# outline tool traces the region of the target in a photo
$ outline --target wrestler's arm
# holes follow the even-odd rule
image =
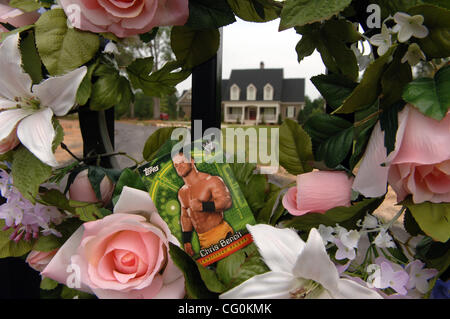
[[[211,193],[215,208],[215,211],[223,211],[229,209],[232,205],[232,198],[230,193],[227,187],[221,178],[217,176],[215,176],[211,178]]]

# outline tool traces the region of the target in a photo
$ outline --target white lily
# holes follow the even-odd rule
[[[0,144],[16,135],[22,144],[39,159],[46,164],[53,166],[58,165],[52,150],[52,143],[55,136],[55,132],[52,122],[53,115],[64,116],[74,106],[77,90],[87,71],[85,65],[62,76],[49,78],[36,85],[32,85],[32,78],[22,69],[22,61],[19,46],[19,33],[6,38],[0,46],[0,68],[1,72],[0,81]]]
[[[397,24],[394,26],[393,31],[398,33],[398,41],[403,43],[409,40],[413,36],[417,38],[424,38],[429,34],[427,27],[423,25],[424,19],[423,15],[417,15],[411,16],[405,13],[401,12],[397,12],[394,16],[394,20]]]
[[[260,224],[254,226],[246,225],[265,262],[272,271],[252,277],[238,286],[220,295],[220,299],[239,298],[256,298],[260,299],[281,298],[312,298],[327,299],[382,298],[378,293],[349,279],[340,278],[336,267],[330,259],[327,253],[319,232],[315,229],[311,230],[306,244],[293,229],[279,229],[268,225]]]

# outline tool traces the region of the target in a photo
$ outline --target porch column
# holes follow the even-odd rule
[[[228,122],[228,110],[229,108],[225,103],[224,108],[224,122]]]
[[[258,125],[260,121],[260,106],[257,106],[257,110],[256,121],[256,125]]]
[[[280,112],[280,104],[277,104],[276,107],[275,119],[275,123],[278,123],[278,120]]]
[[[241,122],[241,124],[244,124],[245,118],[245,106],[242,106]]]

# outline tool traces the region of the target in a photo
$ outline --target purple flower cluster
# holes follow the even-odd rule
[[[5,227],[1,230],[5,231],[13,227],[14,231],[9,238],[17,242],[23,239],[27,241],[39,237],[39,230],[45,236],[52,234],[58,236],[62,236],[59,232],[52,228],[51,225],[61,223],[64,217],[56,207],[43,205],[39,203],[33,204],[28,200],[24,198],[20,192],[12,185],[12,180],[6,171],[0,169],[0,195],[6,199],[6,203],[0,205],[0,219],[5,220]]]

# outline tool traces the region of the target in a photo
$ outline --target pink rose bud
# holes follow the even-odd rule
[[[37,251],[34,250],[29,253],[26,259],[26,261],[29,265],[30,267],[39,272],[42,272],[44,269],[50,262],[55,255],[57,253],[58,249],[56,249],[49,252],[45,252]]]
[[[450,202],[450,112],[440,121],[427,117],[408,104],[398,115],[398,127],[396,138],[395,149],[387,156],[384,144],[384,132],[380,129],[380,122],[375,126],[359,169],[356,176],[353,188],[367,197],[379,197],[387,192],[387,181],[396,193],[399,202],[411,194],[414,203],[421,203],[427,201],[435,203]]]
[[[284,207],[293,215],[298,216],[306,214],[310,212],[319,213],[324,213],[328,210],[340,206],[350,206],[353,178],[349,178],[345,172],[337,171],[314,171],[308,173],[297,175],[297,186],[289,189],[282,201]]]
[[[88,177],[88,169],[85,169],[78,174],[69,189],[69,195],[70,199],[78,201],[85,202],[95,203],[100,201],[97,197]],[[110,201],[114,190],[114,185],[112,181],[105,175],[103,179],[100,184],[101,202],[105,205]]]
[[[188,0],[129,0],[125,1],[109,0],[60,0],[60,4],[66,13],[68,19],[73,26],[79,29],[94,32],[110,32],[121,38],[135,35],[145,33],[158,26],[163,26],[184,25],[187,21],[189,14]]]
[[[33,12],[26,13],[20,10],[0,3],[0,22],[4,23],[8,23],[17,28],[35,23],[39,17],[39,13]],[[7,29],[0,25],[0,32],[8,32]]]
[[[69,266],[73,269],[77,269],[79,284],[77,289],[90,293],[94,293],[98,298],[113,299],[146,299],[159,298],[169,299],[185,297],[185,283],[183,273],[173,262],[169,253],[169,244],[180,245],[177,239],[172,235],[168,226],[158,213],[155,206],[147,192],[130,188],[125,186],[117,203],[114,208],[114,213],[98,220],[85,223],[71,236],[44,270],[41,275],[65,284],[71,275],[67,270]]]
[[[3,154],[15,148],[20,142],[17,136],[16,130],[13,130],[7,137],[0,141],[0,154]]]

